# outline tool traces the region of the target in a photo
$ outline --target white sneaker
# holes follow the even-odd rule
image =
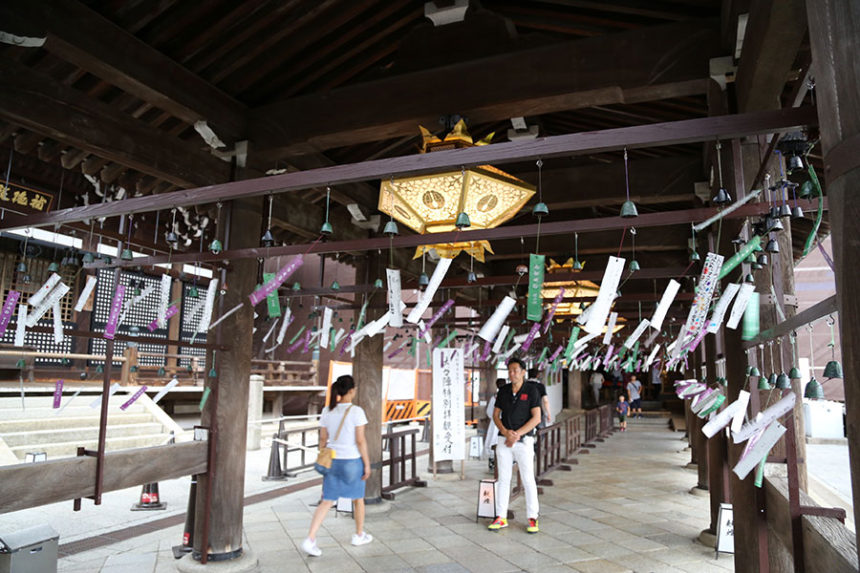
[[[309,555],[317,557],[321,556],[321,551],[318,547],[315,540],[309,539],[311,538],[306,538],[301,545],[302,550]]]
[[[351,542],[353,546],[358,546],[368,544],[373,540],[373,536],[365,532],[360,533],[362,534],[353,534]]]

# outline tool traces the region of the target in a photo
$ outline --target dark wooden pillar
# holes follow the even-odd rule
[[[582,409],[583,395],[583,372],[578,369],[572,369],[568,371],[568,403],[563,406],[577,411]],[[588,387],[588,391],[591,392],[591,388],[589,383]]]
[[[367,503],[379,503],[382,499],[382,385],[384,336],[380,334],[373,337],[366,337],[356,346],[353,364],[353,375],[355,379],[357,390],[355,403],[365,410],[368,420],[365,432],[370,460],[373,468],[371,477],[367,480],[365,498]],[[372,251],[358,261],[356,268],[356,284],[368,284],[373,282],[371,275],[378,267],[378,253]],[[388,309],[374,308],[369,304],[366,313],[366,322],[378,319]]]
[[[195,513],[194,556],[198,560],[206,550],[209,560],[226,560],[238,558],[242,553],[242,531],[247,421],[254,309],[244,303],[241,309],[226,319],[213,331],[209,332],[208,340],[228,346],[230,350],[217,352],[214,363],[217,374],[214,378],[206,375],[205,385],[211,392],[202,412],[201,424],[210,428],[210,459],[209,474],[199,477]],[[231,202],[226,227],[225,248],[237,249],[259,245],[261,202],[259,198]],[[219,314],[248,301],[247,296],[255,287],[258,262],[253,259],[231,261],[226,274],[226,294],[215,304]],[[211,351],[207,356],[206,372],[213,367]]]
[[[813,61],[822,149],[824,154],[831,229],[833,239],[837,296],[845,386],[846,424],[850,463],[855,523],[860,523],[860,405],[860,388],[856,382],[860,373],[860,327],[856,324],[860,313],[860,274],[856,270],[857,240],[856,225],[860,217],[860,102],[860,57],[860,10],[855,2],[808,0],[806,4]],[[860,549],[860,533],[856,546]]]

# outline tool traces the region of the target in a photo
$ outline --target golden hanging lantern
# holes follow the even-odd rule
[[[382,182],[378,209],[421,234],[454,231],[465,220],[469,229],[486,229],[496,227],[512,218],[536,192],[533,186],[492,166],[486,165],[457,171],[393,179]],[[423,152],[463,148],[488,144],[492,135],[474,144],[462,119],[444,139],[440,139],[422,127]],[[480,261],[484,261],[484,251],[493,252],[488,241],[466,241],[422,246],[416,250],[416,259],[429,249],[435,249],[442,258],[455,258],[462,250]]]

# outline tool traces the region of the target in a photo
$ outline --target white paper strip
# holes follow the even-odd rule
[[[506,360],[515,352],[521,347],[521,343],[514,343],[509,350],[502,355],[500,356],[505,360]]]
[[[426,323],[422,320],[418,320],[418,327],[419,333],[423,331],[423,338],[427,344],[431,344],[432,340],[431,336],[430,329],[426,328]]]
[[[161,276],[158,313],[156,319],[158,328],[164,328],[166,324],[166,316],[169,304],[172,284],[172,276],[165,274]]]
[[[604,336],[603,340],[603,344],[607,345],[610,344],[614,331],[618,316],[618,312],[611,312],[608,319],[607,330]]]
[[[99,395],[89,406],[93,409],[97,408],[102,404],[103,395]],[[109,390],[108,398],[114,395],[120,388],[120,383],[113,383]]]
[[[26,332],[28,308],[26,304],[19,304],[16,322],[16,332],[14,342],[14,346],[19,347],[23,346]]]
[[[784,415],[793,409],[796,399],[795,393],[791,392],[784,397],[779,401],[764,411],[753,421],[744,425],[740,430],[732,435],[734,443],[740,443],[746,440],[776,419]]]
[[[320,345],[325,348],[328,348],[331,325],[333,316],[333,310],[328,307],[324,307],[323,312],[323,319],[321,329]]]
[[[656,340],[656,338],[660,335],[660,331],[658,330],[654,330],[654,332],[649,335],[644,344],[645,347],[647,348],[652,346]]]
[[[42,297],[41,303],[28,312],[27,319],[27,327],[33,327],[47,312],[51,308],[69,291],[69,286],[61,282],[46,296]]]
[[[577,318],[577,322],[580,324],[585,324],[589,319],[591,315],[594,305],[590,303]]]
[[[88,275],[86,283],[74,308],[75,312],[81,312],[83,309],[87,301],[90,297],[97,283],[97,278],[93,275]]]
[[[80,388],[67,400],[65,400],[61,407],[57,410],[53,410],[54,414],[57,415],[61,413],[81,392],[84,389]]]
[[[502,344],[503,344],[511,328],[507,325],[503,325],[501,330],[496,337],[492,350],[493,353],[497,354],[500,352]]]
[[[200,333],[208,331],[211,320],[214,307],[214,303],[215,297],[218,292],[218,279],[210,279],[210,282],[207,291],[203,313],[196,332]]]
[[[749,399],[749,393],[742,390],[739,395],[738,399],[730,404],[720,411],[708,422],[703,426],[702,431],[708,438],[712,437],[729,424],[736,416],[739,412],[742,418],[747,406]]]
[[[589,315],[588,319],[583,328],[590,333],[601,332],[608,316],[612,302],[616,296],[619,283],[624,269],[625,259],[617,257],[610,256],[601,283],[599,292],[595,301],[591,306],[595,308]]]
[[[596,338],[601,333],[593,333],[577,340],[574,345],[574,350],[580,349],[584,349],[588,342]]]
[[[739,291],[740,285],[736,283],[729,283],[727,286],[725,291],[716,304],[707,328],[707,333],[717,333],[724,319],[725,314],[731,301],[737,292]]]
[[[400,273],[399,269],[391,269],[386,269],[388,289],[389,311],[391,315],[389,323],[392,327],[398,328],[403,326],[403,322],[402,311],[400,311],[400,305],[402,297],[401,292],[401,286]]]
[[[173,377],[168,384],[161,388],[153,399],[153,403],[157,403],[173,388],[179,383],[178,379],[175,377]]]
[[[778,441],[787,429],[779,423],[774,421],[767,428],[755,444],[737,464],[732,471],[742,480],[747,476],[752,469],[758,465],[762,458],[766,456],[771,449]]]
[[[139,295],[133,297],[126,301],[126,302],[119,320],[118,324],[124,323],[126,317],[128,312],[138,303],[144,299],[152,293],[154,288],[151,284],[143,289]]]
[[[241,309],[244,303],[240,303],[225,313],[209,326],[210,330],[215,327],[228,317],[236,312]]]
[[[681,285],[678,281],[671,279],[668,284],[654,313],[650,321],[650,326],[655,330],[659,331],[665,318],[667,312],[675,298]]]
[[[649,369],[660,347],[659,343],[654,346],[645,363],[644,367],[645,369]]]
[[[391,317],[390,311],[378,319],[374,320],[365,327],[367,336],[372,337],[380,333],[387,326],[389,322]]]
[[[62,343],[64,339],[64,331],[61,316],[61,311],[59,301],[54,303],[52,308],[53,322],[53,328],[54,342],[58,344]]]
[[[726,326],[730,329],[736,329],[755,290],[755,286],[745,282],[741,287],[737,295],[728,320]]]
[[[287,329],[292,322],[293,319],[291,309],[287,307],[282,318],[282,323],[276,338],[276,347],[283,343]]]
[[[517,343],[521,345],[528,337],[529,333],[527,332],[513,337],[513,342]],[[539,339],[541,335],[538,331],[534,336],[533,341]]]
[[[438,262],[433,274],[428,285],[425,290],[421,299],[407,316],[406,320],[412,324],[416,324],[426,310],[449,268],[454,259],[441,258]]]
[[[339,344],[342,340],[346,333],[344,328],[339,328],[337,332],[335,333],[334,340],[335,346]]]
[[[46,282],[29,298],[28,302],[32,307],[37,307],[43,300],[56,286],[62,278],[57,274],[53,272]]]
[[[723,263],[724,257],[715,253],[708,253],[704,263],[694,300],[689,312],[687,320],[684,327],[681,331],[681,335],[695,337],[706,325],[707,313],[718,281],[719,273]],[[677,358],[685,345],[677,345],[672,350],[672,356]]]
[[[735,413],[731,425],[731,431],[736,432],[740,431],[745,417],[746,411],[750,398],[750,393],[744,390],[740,390],[737,402],[743,402],[743,405],[741,409]]]
[[[648,327],[651,322],[647,319],[643,319],[642,321],[633,332],[625,341],[623,344],[623,346],[629,349],[632,347]]]
[[[506,319],[516,304],[516,300],[510,296],[506,296],[499,305],[491,316],[479,331],[478,336],[486,341],[491,342],[495,339]]]
[[[273,323],[267,332],[264,336],[262,340],[263,342],[267,342],[270,337],[274,331],[278,324],[279,320],[277,317],[273,322]]]

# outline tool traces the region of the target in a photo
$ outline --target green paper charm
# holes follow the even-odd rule
[[[544,280],[545,264],[545,255],[530,254],[527,312],[527,320],[537,321],[541,320],[543,308],[542,289]]]
[[[266,297],[268,314],[270,318],[281,317],[281,311],[277,289],[276,289]],[[264,284],[267,283],[275,277],[275,273],[263,273],[263,280]]]

